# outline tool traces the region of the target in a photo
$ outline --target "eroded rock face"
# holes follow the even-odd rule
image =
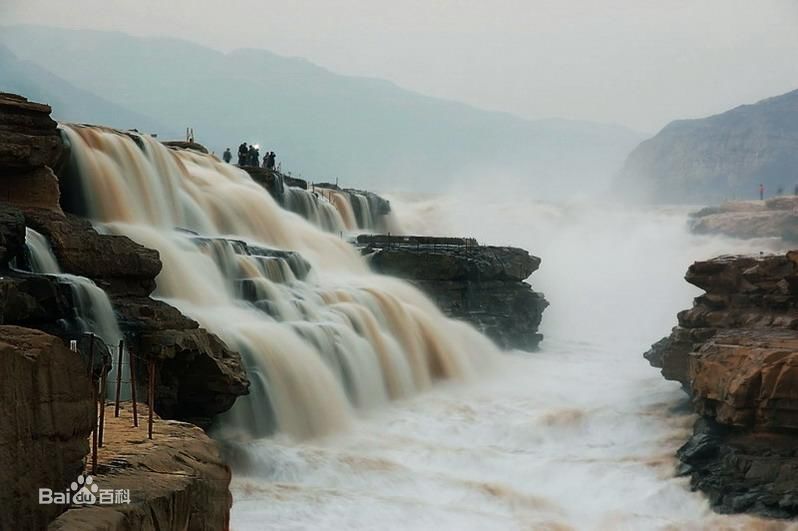
[[[690,441],[678,453],[692,476],[693,486],[707,492],[714,506],[722,512],[750,511],[770,516],[789,517],[798,515],[798,500],[795,495],[796,450],[798,446],[798,253],[791,252],[784,255],[722,257],[692,264],[685,279],[707,292],[695,299],[693,308],[678,313],[679,324],[668,337],[655,344],[645,356],[667,379],[679,381],[691,396],[696,411],[702,416]]]
[[[482,246],[475,241],[457,238],[446,238],[362,235],[357,240],[362,252],[368,256],[373,269],[381,273],[397,276],[411,281],[426,293],[449,316],[472,323],[503,348],[536,349],[543,337],[537,332],[543,313],[548,304],[543,295],[534,291],[524,280],[538,268],[541,261],[521,248]]]
[[[50,116],[51,108],[47,105],[31,102],[21,96],[0,92],[0,169],[22,171],[47,166],[54,166],[62,151],[62,146],[56,123]]]
[[[100,505],[73,508],[62,514],[46,528],[52,531],[150,531],[169,530],[216,531],[229,529],[229,512],[232,505],[232,497],[229,491],[231,476],[230,469],[224,462],[217,444],[198,428],[187,423],[162,420],[155,416],[152,441],[148,439],[146,423],[142,422],[138,428],[132,426],[129,404],[125,402],[120,418],[115,418],[112,404],[106,407],[105,443],[98,456],[98,473],[92,476],[101,489],[127,489],[130,494],[130,504]],[[145,419],[147,413],[145,405],[138,413]]]
[[[161,269],[161,262],[157,251],[148,249],[134,242],[126,236],[98,234],[87,220],[69,214],[65,215],[46,210],[36,209],[25,209],[25,220],[30,227],[47,237],[62,269],[67,272],[89,278],[110,294],[149,295],[155,288],[155,278]]]
[[[208,428],[214,416],[230,408],[237,397],[248,392],[248,381],[245,368],[238,353],[228,349],[223,342],[169,305],[148,296],[155,287],[155,279],[162,266],[157,251],[148,249],[123,236],[98,234],[87,220],[68,214],[64,215],[45,210],[29,209],[24,212],[29,225],[47,237],[64,271],[90,278],[107,292],[117,315],[120,327],[127,337],[129,346],[139,355],[150,356],[158,360],[156,396],[156,411],[165,418],[187,420]],[[141,363],[138,369],[139,395],[146,396],[147,369]]]
[[[64,489],[83,470],[83,458],[89,452],[88,441],[95,416],[95,409],[88,372],[77,354],[69,350],[60,339],[40,331],[3,324],[0,328],[0,468],[7,479],[0,491],[0,529],[42,529],[65,508],[57,505],[39,505],[38,500],[38,488]]]

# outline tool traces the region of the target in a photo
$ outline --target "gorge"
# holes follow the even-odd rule
[[[3,261],[3,386],[8,404],[30,404],[28,410],[3,409],[4,467],[30,476],[2,492],[2,502],[19,508],[1,521],[55,529],[237,529],[329,527],[459,528],[646,528],[786,526],[756,517],[717,515],[709,508],[781,518],[794,516],[791,301],[794,267],[792,254],[756,257],[784,246],[777,238],[736,239],[688,232],[688,208],[641,209],[582,202],[546,203],[474,186],[443,196],[378,195],[329,183],[311,183],[275,172],[225,165],[196,144],[160,142],[146,133],[51,121],[48,107],[4,94],[0,98],[0,257]],[[29,494],[44,483],[64,488],[89,466],[87,457],[98,406],[91,391],[115,359],[98,343],[114,343],[121,334],[134,360],[139,395],[155,409],[153,440],[107,409],[107,444],[99,450],[96,482],[131,491],[131,503],[70,507],[38,506]],[[694,437],[679,451],[696,419],[684,407],[680,385],[659,379],[639,357],[640,346],[654,340],[697,291],[679,280],[685,263],[730,252],[754,253],[754,257],[697,262],[687,279],[708,292],[647,358],[690,391],[700,416]],[[694,486],[708,493],[708,500],[675,474],[677,449]],[[524,281],[533,273],[553,305]]]

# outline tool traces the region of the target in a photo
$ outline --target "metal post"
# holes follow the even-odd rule
[[[130,349],[128,349],[128,357],[130,369],[131,381],[131,394],[133,413],[133,417],[134,427],[138,427],[137,403],[136,394],[136,375],[134,361],[134,356]]]
[[[91,377],[92,395],[92,400],[95,407],[95,422],[93,423],[92,436],[92,462],[91,473],[96,475],[98,449],[97,428],[98,420],[96,406],[97,408],[97,384]]]
[[[103,373],[101,377],[100,392],[100,406],[99,427],[98,446],[103,447],[104,424],[105,412],[106,387],[107,381],[107,375],[106,368],[107,367],[103,366]]]
[[[152,440],[153,430],[153,412],[154,406],[155,384],[155,364],[154,360],[149,360],[149,373],[148,390],[149,394],[148,401],[149,410],[148,417],[148,438]]]
[[[94,353],[94,333],[90,334],[89,356],[90,360],[89,369],[89,376],[93,383],[93,379]]]
[[[118,348],[117,367],[117,373],[115,395],[115,418],[119,418],[120,402],[120,395],[122,375],[122,365],[123,353],[124,341],[120,339]]]

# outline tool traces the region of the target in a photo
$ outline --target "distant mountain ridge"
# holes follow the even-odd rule
[[[539,198],[605,189],[630,149],[643,138],[640,134],[618,126],[561,120],[528,121],[508,114],[480,110],[464,104],[420,95],[383,80],[338,75],[302,59],[282,57],[262,50],[238,50],[227,54],[183,41],[168,39],[145,39],[112,32],[66,30],[31,26],[0,27],[0,42],[18,55],[91,94],[99,95],[117,106],[159,121],[177,132],[193,126],[199,140],[218,153],[226,147],[235,148],[241,141],[256,142],[277,152],[284,168],[318,181],[340,178],[349,186],[385,189],[432,191],[479,180],[497,184],[509,176]]]
[[[138,128],[146,130],[160,130],[167,134],[175,134],[155,119],[114,104],[99,96],[76,86],[29,61],[22,61],[0,42],[0,91],[20,94],[34,101],[46,103],[53,108],[53,118],[63,122],[82,122],[100,124],[123,129]]]
[[[720,114],[701,119],[673,121],[652,138],[641,143],[629,156],[616,182],[616,187],[648,200],[658,202],[697,203],[713,203],[727,199],[758,197],[759,183],[764,184],[767,195],[773,195],[780,187],[791,194],[798,181],[798,90],[769,98],[750,105],[743,105]]]

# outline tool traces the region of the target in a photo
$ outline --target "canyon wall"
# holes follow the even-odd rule
[[[793,251],[783,255],[722,257],[692,264],[685,279],[707,292],[695,299],[693,307],[678,314],[678,324],[669,336],[656,344],[645,355],[652,365],[661,369],[664,378],[680,382],[690,396],[696,412],[701,415],[692,437],[679,451],[682,473],[691,475],[693,487],[705,492],[716,509],[721,512],[752,512],[774,517],[794,517],[798,515],[798,360],[798,252]]]

